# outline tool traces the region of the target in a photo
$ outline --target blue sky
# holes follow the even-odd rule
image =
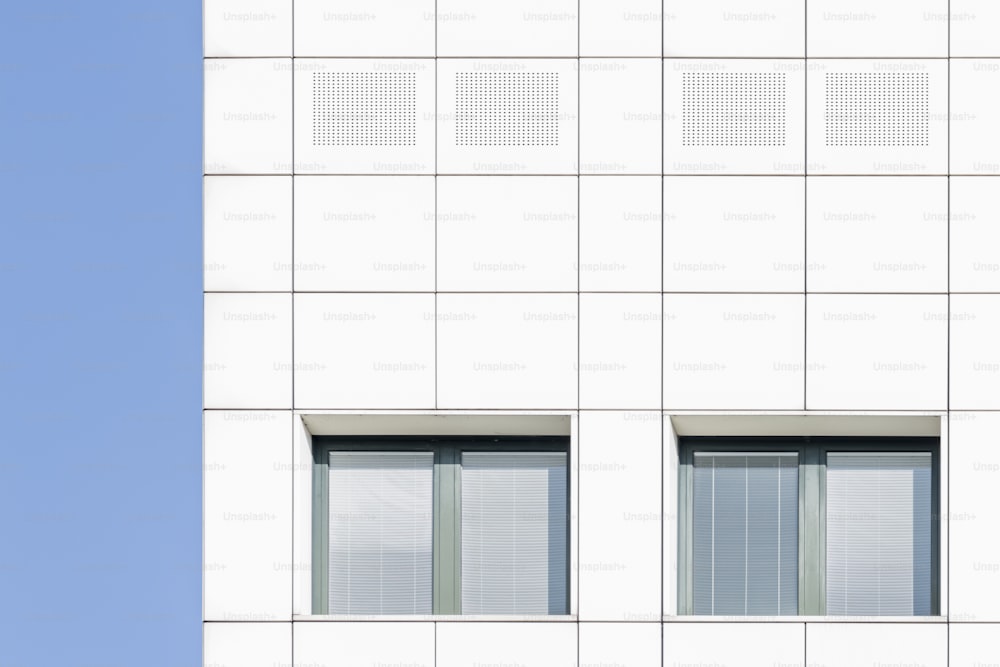
[[[0,564],[0,667],[194,667],[200,664],[201,488],[200,366],[201,360],[201,3],[170,0],[76,2],[33,0],[5,4],[0,21],[0,177],[3,186],[0,249]]]

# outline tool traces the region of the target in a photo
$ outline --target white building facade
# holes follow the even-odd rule
[[[1000,42],[1000,6],[989,0],[506,0],[205,0],[204,665],[214,667],[858,667],[1000,666]]]

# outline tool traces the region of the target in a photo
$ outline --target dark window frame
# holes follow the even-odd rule
[[[367,435],[363,436],[314,436],[313,441],[312,545],[312,614],[327,615],[329,600],[328,562],[329,548],[328,521],[329,517],[328,470],[330,451],[421,451],[434,453],[433,490],[432,615],[461,615],[461,455],[463,451],[528,452],[557,452],[566,454],[566,589],[565,614],[570,614],[571,552],[571,505],[573,478],[569,436],[495,436],[473,435],[423,436],[396,435],[389,436]]]
[[[940,615],[940,534],[941,530],[940,501],[941,458],[939,437],[907,436],[680,436],[678,444],[679,467],[678,480],[678,614],[693,615],[693,452],[797,452],[799,465],[799,601],[798,616],[826,616],[826,470],[828,452],[918,452],[931,454],[931,616]]]

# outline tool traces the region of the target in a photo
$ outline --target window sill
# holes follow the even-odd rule
[[[443,615],[293,615],[293,621],[316,622],[577,622],[577,616],[573,615]]]
[[[948,623],[948,616],[721,616],[686,615],[682,616],[663,616],[663,622],[698,623],[777,623],[781,622],[792,623]]]

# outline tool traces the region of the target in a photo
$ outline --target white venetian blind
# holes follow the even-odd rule
[[[694,459],[693,503],[693,613],[701,615],[798,615],[798,455],[794,453],[735,453],[695,452]]]
[[[461,564],[462,614],[567,614],[567,488],[566,454],[542,452],[463,452],[462,457],[461,484]]]
[[[827,457],[826,502],[826,591],[827,613],[831,615],[931,615],[931,453],[829,453]]]
[[[389,452],[339,451],[330,453],[329,466],[329,614],[432,614],[433,452]]]

